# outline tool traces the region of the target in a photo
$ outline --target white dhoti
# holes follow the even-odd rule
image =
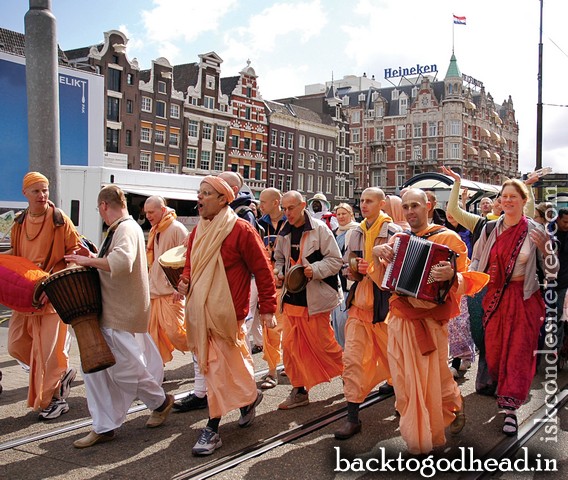
[[[103,335],[116,359],[116,365],[101,371],[83,375],[88,394],[88,407],[93,420],[93,430],[100,434],[120,427],[126,419],[126,415],[134,400],[138,398],[151,410],[159,408],[165,400],[165,393],[161,385],[163,378],[163,366],[161,357],[154,342],[149,334],[132,334],[128,332],[102,328]]]

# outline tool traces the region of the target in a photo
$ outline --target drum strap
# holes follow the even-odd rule
[[[114,233],[118,227],[121,223],[127,220],[133,220],[131,219],[133,218],[129,217],[121,220],[111,229],[107,230],[107,235],[100,250],[98,254],[98,258],[102,258],[105,256],[109,249]]]

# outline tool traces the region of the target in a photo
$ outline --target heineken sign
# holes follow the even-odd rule
[[[399,66],[398,68],[385,68],[384,73],[384,78],[387,79],[397,77],[404,77],[408,76],[421,75],[429,73],[438,73],[437,64],[428,65],[424,65],[416,64],[416,66],[405,68]]]

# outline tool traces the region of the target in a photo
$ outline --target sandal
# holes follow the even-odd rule
[[[260,386],[261,389],[269,389],[273,388],[277,386],[277,380],[271,375],[267,375],[263,378],[263,382]]]
[[[508,436],[516,436],[518,429],[518,424],[516,414],[510,413],[506,413],[504,419],[504,421],[502,429],[502,433]]]
[[[466,417],[464,412],[465,404],[463,396],[461,397],[462,405],[460,410],[455,412],[455,418],[450,425],[450,432],[452,435],[456,435],[460,433],[463,429],[466,423]]]

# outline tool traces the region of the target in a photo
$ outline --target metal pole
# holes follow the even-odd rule
[[[56,21],[51,11],[51,0],[29,0],[30,9],[25,16],[25,43],[28,120],[29,171],[39,171],[50,179],[50,198],[56,205],[60,206],[60,137],[59,114],[58,64]]]
[[[543,116],[542,93],[542,76],[543,54],[542,34],[543,30],[543,0],[540,0],[540,19],[539,38],[538,61],[538,88],[537,111],[537,120],[536,143],[536,163],[535,170],[538,170],[542,168],[542,130]]]

